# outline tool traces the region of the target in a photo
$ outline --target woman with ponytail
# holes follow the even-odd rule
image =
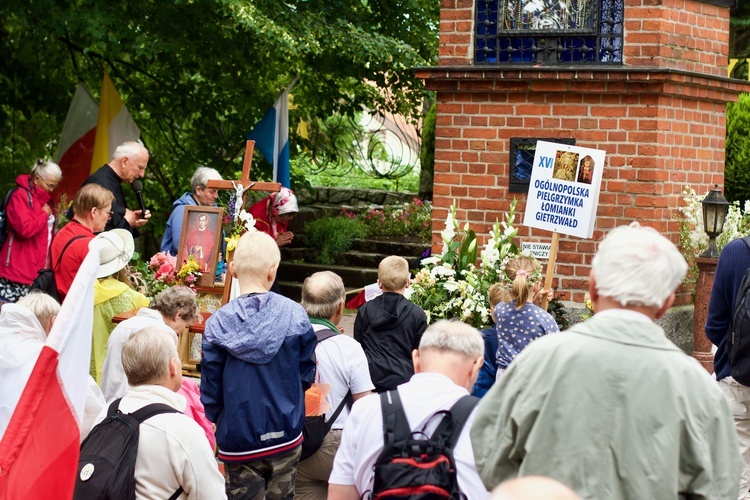
[[[508,260],[501,269],[501,276],[509,287],[509,292],[512,302],[500,302],[494,309],[495,326],[498,337],[497,364],[497,377],[501,375],[512,361],[530,342],[546,334],[559,331],[556,321],[550,314],[533,303],[534,299],[539,295],[539,281],[541,277],[541,265],[533,257],[521,256]]]

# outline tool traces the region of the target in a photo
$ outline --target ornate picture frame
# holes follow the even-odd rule
[[[200,266],[202,275],[197,284],[204,287],[214,287],[218,256],[222,246],[222,226],[223,208],[219,207],[197,206],[186,206],[183,221],[176,266],[178,270],[187,262],[191,255]]]

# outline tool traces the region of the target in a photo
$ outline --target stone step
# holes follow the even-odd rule
[[[288,298],[297,302],[301,302],[302,287],[303,283],[302,282],[280,281],[278,283],[281,294]],[[346,297],[346,301],[350,300],[357,293],[361,291],[361,288],[346,288],[347,293]]]
[[[408,259],[411,257],[418,257],[430,246],[430,242],[410,242],[364,239],[354,239],[351,250],[366,253],[372,253],[383,254],[384,256],[393,255],[398,255]]]
[[[279,282],[293,282],[302,283],[305,278],[318,271],[329,270],[334,272],[340,276],[347,288],[359,288],[377,281],[377,268],[355,267],[351,267],[336,265],[331,265],[300,263],[291,262],[282,260],[279,268],[278,275]]]

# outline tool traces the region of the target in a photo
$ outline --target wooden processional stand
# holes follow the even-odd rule
[[[238,186],[242,187],[242,199],[244,208],[247,191],[267,191],[276,192],[280,190],[282,184],[275,182],[263,182],[250,180],[251,165],[255,142],[247,140],[242,172],[239,180],[208,180],[206,188],[212,188],[237,190]],[[197,367],[198,359],[191,359],[191,343],[194,335],[203,333],[206,320],[210,317],[210,313],[201,313],[203,317],[203,322],[195,325],[181,335],[178,349],[183,365],[183,373],[192,376],[198,376]],[[224,287],[197,288],[198,292],[206,292],[222,296],[221,304],[226,304],[230,299],[232,284],[232,278],[227,271]],[[228,265],[232,258],[232,253],[225,256]]]
[[[281,184],[277,182],[268,182],[254,181],[250,180],[251,167],[255,141],[249,140],[246,143],[246,148],[240,180],[209,180],[207,183],[207,188],[227,189],[236,190],[237,187],[241,186],[243,190],[242,197],[242,206],[244,207],[248,191],[263,191],[278,192],[281,188]],[[227,275],[225,281],[222,302],[224,304],[228,302],[230,297],[232,278],[228,272],[228,266],[234,255],[226,255],[227,265]]]

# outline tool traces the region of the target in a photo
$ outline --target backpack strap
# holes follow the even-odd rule
[[[53,272],[58,267],[65,252],[70,245],[76,240],[85,237],[85,235],[79,235],[70,239],[64,246],[58,258],[58,260],[54,267],[52,268]]]
[[[333,424],[336,420],[342,411],[345,405],[350,407],[353,403],[353,398],[350,390],[345,397],[331,416],[331,417],[325,424],[326,429],[325,431],[326,435],[330,430]]]
[[[180,486],[175,492],[172,496],[170,496],[168,500],[177,500],[177,498],[179,498],[184,491],[182,487]]]
[[[384,446],[380,456],[378,462],[390,456],[401,453],[411,435],[411,429],[405,414],[403,410],[403,406],[397,389],[380,393],[381,409],[383,420]]]
[[[342,334],[338,331],[335,331],[329,328],[325,328],[315,332],[318,344],[319,343],[330,338]]]
[[[167,413],[180,413],[178,410],[168,405],[161,403],[153,403],[148,405],[147,405],[134,412],[130,413],[130,415],[141,423],[150,418],[157,415]]]
[[[431,437],[441,444],[444,449],[449,450],[453,449],[459,437],[466,422],[480,399],[470,395],[466,395],[459,399],[451,408],[443,418]]]
[[[180,413],[178,410],[168,405],[161,403],[153,403],[145,406],[136,411],[128,414],[140,422],[141,423],[150,418],[159,414],[168,413]],[[108,409],[107,417],[110,417],[116,414],[119,410],[119,405],[122,399],[123,398],[118,398],[111,403]]]

